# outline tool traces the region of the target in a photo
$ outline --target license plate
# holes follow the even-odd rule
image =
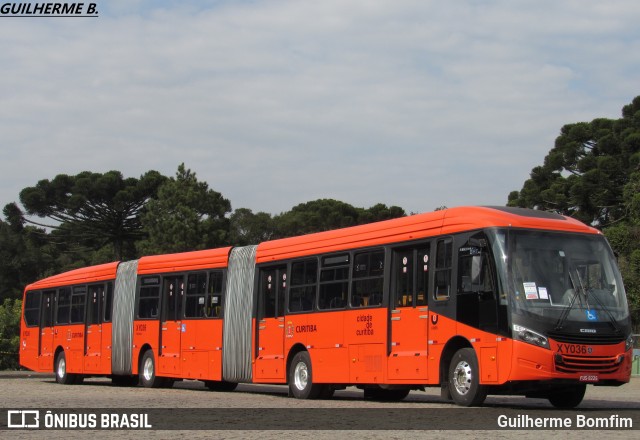
[[[599,376],[596,374],[590,374],[584,373],[586,374],[581,374],[579,378],[580,382],[594,383],[599,381]]]
[[[575,344],[558,343],[557,353],[561,354],[576,355],[589,355],[593,353],[593,348],[590,346]]]

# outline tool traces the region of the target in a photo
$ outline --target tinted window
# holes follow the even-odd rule
[[[138,308],[138,318],[148,319],[153,318],[158,318],[159,308],[159,296],[160,292],[159,279],[158,277],[141,278],[141,286],[140,290]]]
[[[86,286],[80,286],[78,287],[74,287],[71,300],[70,323],[84,323],[85,310],[86,294],[87,291]]]
[[[38,326],[40,323],[40,311],[41,291],[31,291],[27,293],[25,298],[24,315],[25,322],[27,326]]]
[[[343,255],[327,257],[323,258],[323,266],[320,272],[320,283],[318,305],[320,309],[338,309],[346,307],[348,298],[349,284],[349,254],[343,254]]]
[[[291,285],[289,295],[289,312],[307,311],[312,310],[314,305],[317,287],[317,276],[318,264],[316,259],[292,263],[291,276]]]
[[[450,296],[452,264],[452,260],[453,242],[451,238],[438,240],[437,246],[436,259],[435,284],[434,298],[437,300],[447,300]]]
[[[207,287],[207,273],[197,273],[195,274],[189,274],[187,278],[187,286],[185,312],[185,317],[191,318],[196,317],[200,317],[202,318],[207,317],[207,303],[206,299],[207,293],[206,287]]]
[[[384,267],[384,251],[380,250],[376,251],[356,254],[354,258],[353,271],[353,279],[351,295],[351,307],[377,306],[382,304]]]
[[[68,324],[70,319],[71,299],[71,288],[65,287],[58,290],[57,302],[56,321],[57,324]]]

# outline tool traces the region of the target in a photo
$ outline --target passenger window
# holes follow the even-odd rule
[[[56,320],[56,324],[67,324],[69,323],[71,303],[71,288],[67,287],[58,289],[57,303]]]
[[[26,295],[25,301],[24,312],[24,316],[25,322],[28,327],[39,326],[40,322],[40,313],[41,291],[29,291]]]
[[[345,308],[347,304],[349,285],[349,254],[342,254],[342,255],[326,257],[321,261],[323,265],[320,274],[320,284],[318,304],[320,309],[338,309]]]
[[[85,311],[86,294],[87,290],[86,286],[78,286],[73,288],[73,292],[71,300],[70,319],[70,323],[84,323]]]
[[[207,308],[206,312],[208,317],[221,318],[222,316],[222,310],[224,289],[223,278],[223,271],[219,270],[220,271],[214,271],[209,274],[209,280],[207,300]]]
[[[289,304],[288,311],[293,312],[308,311],[313,310],[315,301],[317,286],[318,264],[316,259],[298,262],[294,262],[291,267],[291,284],[289,294]]]
[[[141,284],[138,307],[138,318],[145,319],[157,319],[159,315],[160,277],[156,276],[152,277],[145,277],[141,279]]]
[[[382,305],[384,268],[384,262],[385,254],[383,250],[363,253],[354,255],[353,274],[353,278],[350,303],[352,307],[360,307],[377,306]]]
[[[195,274],[189,274],[187,280],[186,300],[185,311],[185,317],[190,318],[203,318],[208,316],[207,309],[207,303],[206,299],[207,291],[207,273],[197,273]]]

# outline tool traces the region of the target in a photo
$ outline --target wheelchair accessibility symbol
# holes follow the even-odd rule
[[[586,310],[585,312],[588,321],[597,321],[598,319],[595,310]]]

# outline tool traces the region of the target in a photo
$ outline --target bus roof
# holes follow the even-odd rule
[[[409,241],[441,234],[447,234],[489,227],[503,227],[530,228],[598,234],[596,229],[589,227],[574,219],[557,214],[521,208],[489,207],[463,207],[453,208],[352,227],[265,242],[258,245],[255,262],[260,263],[322,253],[326,253],[398,242]]]
[[[138,274],[153,274],[171,272],[199,270],[203,269],[227,267],[228,263],[228,259],[231,247],[225,247],[216,249],[161,255],[142,257],[138,263]]]
[[[27,286],[26,290],[42,289],[84,283],[89,283],[115,279],[119,262],[113,262],[104,264],[77,269],[69,271],[40,280]]]
[[[548,212],[519,208],[486,206],[488,207],[461,207],[408,216],[374,223],[264,242],[258,245],[256,253],[256,263],[261,263],[317,254],[341,251],[362,247],[369,247],[414,240],[442,234],[447,234],[490,227],[506,227],[538,229],[599,234],[598,230],[571,218]],[[143,257],[139,259],[137,273],[141,275],[199,270],[227,267],[231,247]],[[30,290],[115,279],[119,261],[78,269],[52,276],[28,285],[25,289]]]

